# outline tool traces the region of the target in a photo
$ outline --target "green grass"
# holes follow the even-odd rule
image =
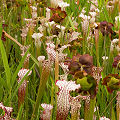
[[[2,35],[2,23],[9,25],[3,29],[20,43],[25,46],[30,45],[30,47],[27,51],[23,57],[21,57],[21,51],[19,46],[10,39],[6,37],[6,41],[0,40],[0,102],[3,102],[4,105],[13,107],[14,110],[12,114],[12,118],[16,118],[16,120],[20,120],[21,119],[25,120],[27,119],[31,119],[38,94],[38,89],[40,85],[41,75],[41,69],[38,62],[37,58],[39,55],[43,55],[48,58],[46,50],[46,40],[47,42],[46,36],[53,35],[53,33],[48,30],[44,30],[44,35],[42,38],[42,46],[38,52],[34,43],[34,40],[31,35],[36,32],[40,32],[37,29],[40,25],[39,19],[36,23],[36,26],[29,30],[25,40],[23,42],[21,35],[21,30],[26,24],[23,18],[30,18],[33,16],[31,15],[32,9],[28,6],[31,6],[27,0],[13,0],[13,2],[8,0],[0,0],[0,39]],[[57,45],[58,44],[63,45],[69,42],[69,39],[65,39],[68,37],[68,32],[70,33],[74,31],[81,33],[79,37],[84,39],[85,41],[81,40],[78,44],[71,45],[76,49],[73,50],[69,47],[63,52],[69,54],[66,56],[72,58],[75,54],[88,54],[93,56],[93,64],[96,66],[99,62],[99,67],[103,67],[102,78],[98,86],[98,91],[96,97],[96,101],[95,106],[100,108],[95,113],[97,120],[99,120],[99,117],[104,116],[112,119],[110,120],[117,120],[116,105],[116,90],[112,94],[108,93],[106,86],[102,86],[103,78],[110,74],[118,74],[120,70],[113,69],[112,65],[114,58],[119,54],[115,49],[112,53],[110,50],[111,40],[108,35],[104,37],[99,29],[99,37],[98,48],[99,54],[98,63],[96,57],[97,59],[96,52],[95,39],[94,35],[90,36],[89,41],[86,41],[90,31],[91,27],[89,24],[88,33],[84,36],[81,23],[82,19],[78,17],[81,12],[85,7],[85,14],[89,16],[90,6],[95,5],[99,9],[99,13],[96,17],[96,23],[99,23],[103,21],[106,21],[114,25],[112,28],[114,31],[118,31],[118,28],[115,26],[115,17],[118,16],[118,7],[117,3],[111,13],[107,8],[106,5],[109,0],[98,0],[98,7],[90,0],[80,0],[78,6],[75,2],[75,0],[64,0],[71,5],[65,9],[67,16],[60,24],[66,27],[65,33],[65,37],[55,38],[51,40]],[[36,120],[39,120],[42,107],[39,104],[44,103],[52,104],[54,107],[58,104],[55,101],[55,75],[54,64],[51,69],[50,75],[46,84],[41,92],[43,92],[41,98],[37,107]],[[29,64],[28,66],[29,70],[32,70],[32,75],[27,78],[29,82],[28,84],[27,95],[23,105],[18,109],[18,90],[20,86],[26,78],[27,74],[26,74],[18,85],[17,79],[18,79],[17,75],[20,69],[24,67],[23,65],[28,53],[32,54],[31,55],[29,60]],[[45,8],[50,6],[50,0],[42,3],[38,0],[38,3],[40,3],[39,7],[42,7],[42,9],[37,11],[39,16],[37,17],[45,17]],[[80,110],[82,119],[84,116],[84,101],[81,101],[81,108]],[[56,111],[53,107],[51,120],[54,120],[56,117]],[[102,60],[102,56],[106,56],[110,57],[106,62]],[[72,76],[68,74],[68,80],[74,80]],[[78,24],[77,30],[75,27],[74,20],[76,20]],[[62,74],[65,73],[59,67],[59,73]],[[36,4],[36,0],[32,0],[35,2],[31,3],[34,7]],[[71,116],[69,112],[67,119],[70,120]],[[118,38],[118,34],[112,38]],[[28,108],[26,111],[26,103]],[[110,115],[111,111],[113,116]],[[84,49],[83,46],[83,41],[84,43]],[[1,110],[0,114],[2,114]],[[52,12],[51,15],[52,17]]]

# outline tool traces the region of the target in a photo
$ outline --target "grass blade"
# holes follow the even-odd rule
[[[2,42],[2,40],[0,40],[0,49],[2,58],[5,71],[7,84],[8,88],[12,87],[11,86],[10,79],[11,81],[11,74],[9,66],[7,57],[4,46]],[[0,39],[2,35],[2,23],[0,23]]]

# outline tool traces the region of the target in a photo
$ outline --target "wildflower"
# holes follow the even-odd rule
[[[108,60],[108,56],[103,56],[102,59],[104,60]]]
[[[89,12],[89,14],[93,17],[97,16],[96,15],[96,12]]]
[[[59,75],[61,81],[62,80],[67,80],[67,78],[68,74],[66,72],[65,74]]]
[[[57,28],[61,29],[61,31],[65,31],[65,27],[60,25],[56,25]]]
[[[114,61],[112,65],[115,69],[116,68],[120,69],[119,63],[120,61],[120,55],[117,55],[114,59]]]
[[[113,39],[112,42],[114,44],[118,42],[120,40],[118,39]]]
[[[60,52],[64,52],[62,51],[71,45],[69,44],[65,45],[61,46],[61,48],[56,49]]]
[[[71,116],[71,117],[75,119],[75,118],[78,119],[79,119],[80,115],[80,112],[79,111],[81,107],[80,101],[82,100],[80,99],[86,99],[88,97],[79,95],[75,97],[71,97],[70,100],[71,112],[70,110]]]
[[[71,81],[59,80],[55,82],[57,83],[56,84],[60,89],[59,93],[58,91],[57,104],[57,115],[56,119],[59,120],[65,120],[68,114],[70,107],[70,93],[69,95],[70,91],[73,91],[81,87],[79,86],[81,85],[76,85],[75,82]]]
[[[51,35],[53,36],[46,36],[47,41],[49,42],[54,38],[58,36],[54,35]]]
[[[51,22],[52,21],[56,21],[54,22],[59,23],[63,21],[67,15],[65,11],[62,11],[60,7],[56,7],[58,8],[50,8],[53,14],[50,19],[49,21]]]
[[[61,2],[63,2],[63,0],[50,0],[51,6],[53,8],[57,8],[58,7],[58,3]]]
[[[90,74],[91,72],[91,71],[93,64],[93,57],[88,55],[88,54],[81,55],[79,54],[75,56],[74,55],[72,59],[65,60],[67,61],[64,63],[68,64],[68,68],[70,72],[70,74],[73,74],[74,76],[75,72],[80,71],[82,71],[82,68],[86,73]]]
[[[91,4],[91,6],[90,6],[90,11],[95,11],[96,9],[98,10],[98,8],[95,7],[98,6],[98,1],[97,0],[93,0],[91,1],[93,4]],[[94,4],[96,4],[94,5]],[[95,6],[95,5],[97,5]]]
[[[22,58],[25,54],[27,50],[30,46],[24,46],[20,48],[22,52],[21,54]],[[24,59],[24,67],[27,68],[25,66],[27,66],[29,62],[29,57],[30,59],[31,54],[27,54],[27,56],[25,60]]]
[[[41,42],[40,38],[44,35],[40,33],[34,33],[32,36],[33,39],[34,37],[35,41],[35,46],[41,47],[39,46],[41,46]]]
[[[64,65],[66,64],[62,62],[58,65],[60,65],[64,72],[64,73],[68,73],[69,72],[68,65]]]
[[[42,34],[44,30],[44,28],[41,24],[38,28],[39,32]]]
[[[50,18],[50,9],[48,8],[46,8],[46,17],[48,21]]]
[[[29,29],[27,28],[29,27],[23,27],[21,31],[23,32],[21,34],[22,40],[25,40],[26,37]]]
[[[43,104],[40,105],[44,108],[44,110],[41,115],[40,115],[42,120],[50,120],[51,112],[51,111],[53,108],[53,106],[52,105],[43,103]]]
[[[93,66],[92,69],[92,74],[91,74],[93,78],[97,81],[96,91],[98,91],[98,85],[100,80],[102,76],[101,77],[101,72],[104,70],[100,67],[97,67]]]
[[[29,6],[31,7],[33,11],[37,11],[37,7],[33,6]]]
[[[120,20],[120,16],[116,16],[115,19],[115,23],[118,27],[119,26]]]
[[[104,22],[100,22],[100,29],[103,35],[104,36],[109,34],[113,34],[113,29],[112,31],[113,24],[111,23],[106,22],[108,21],[102,21]]]
[[[0,107],[5,113],[5,115],[1,117],[0,116],[0,120],[10,120],[11,118],[11,114],[13,110],[13,108],[11,107],[7,107],[2,104],[4,103],[0,103]]]
[[[90,16],[91,14],[90,23],[93,24],[95,23],[95,18],[97,13],[95,12],[89,12]]]
[[[81,21],[83,33],[86,34],[88,32],[89,22],[86,18],[82,23]]]
[[[32,9],[32,19],[36,19],[37,17],[37,8],[34,6],[30,6]]]
[[[120,51],[119,48],[118,44],[119,40],[120,39],[113,39],[111,42],[110,51],[114,51],[112,50],[117,49],[117,51]]]
[[[73,42],[71,41],[78,39],[78,36],[81,34],[78,32],[74,32],[76,31],[72,32],[71,36],[69,40],[69,42]]]
[[[61,35],[63,37],[64,36],[65,28],[65,27],[60,25],[56,25],[56,29],[57,28],[61,30],[61,33],[60,31],[58,36],[60,39]]]
[[[114,2],[112,1],[108,1],[107,6],[108,11],[112,12],[114,8]]]
[[[26,75],[29,70],[30,69],[26,69],[22,68],[18,73],[18,77],[21,79]],[[31,75],[32,71],[30,71],[28,75],[28,76]]]
[[[120,76],[117,74],[110,74],[103,79],[103,83],[101,84],[106,85],[108,92],[111,93],[114,91],[112,90],[118,90],[120,86]]]
[[[56,53],[54,49],[55,47],[56,46],[52,43],[47,43],[46,42],[47,46],[46,50],[48,55],[48,59],[53,63],[54,62],[56,57]]]
[[[67,7],[71,5],[66,2],[61,1],[63,2],[58,2],[58,6],[61,7],[62,10],[65,10],[66,6]]]
[[[21,85],[18,90],[18,107],[20,107],[20,106],[24,101],[25,94],[27,83],[27,82],[25,79],[24,81]],[[29,70],[30,69],[26,69],[22,68],[18,73],[18,78],[19,76],[18,81],[19,84],[20,82],[25,75],[26,75]],[[32,71],[30,71],[27,76],[31,75]]]
[[[45,23],[45,25],[46,27],[50,27],[54,25],[55,23],[56,22],[53,21]]]
[[[100,120],[110,120],[110,119],[103,116],[103,117],[100,118]]]
[[[32,19],[30,19],[24,18],[24,21],[31,22],[32,22]]]
[[[117,107],[120,108],[120,91],[117,91],[117,98],[116,96],[117,103]]]
[[[85,15],[82,13],[78,16],[80,17],[84,20],[89,20],[90,18],[90,16]]]
[[[38,61],[42,61],[45,60],[45,56],[38,56],[37,60],[38,58]]]

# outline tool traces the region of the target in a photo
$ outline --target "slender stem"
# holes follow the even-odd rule
[[[96,52],[97,62],[97,66],[99,66],[99,50],[98,46],[99,40],[99,30],[97,29],[95,29],[95,40]]]
[[[59,63],[58,56],[58,52],[56,52],[55,67],[55,83],[57,79],[58,81],[59,77]],[[57,103],[57,94],[56,93],[58,93],[58,88],[59,87],[55,86],[55,102]],[[55,110],[57,113],[57,105],[56,103]]]
[[[82,42],[83,48],[83,54],[87,53],[86,52],[85,42],[86,40],[86,34],[84,34],[83,37],[83,44]]]
[[[21,47],[23,47],[23,45],[21,44],[16,40],[3,30],[2,33],[3,31],[6,37],[7,37],[13,41],[18,45]]]
[[[89,115],[89,120],[93,120],[94,110],[95,105],[96,101],[96,96],[95,98],[91,98],[90,100],[90,104]]]
[[[51,94],[51,105],[55,104],[54,103],[54,87],[52,83]],[[53,115],[53,108],[51,111],[51,115],[50,120],[53,120],[52,113]]]
[[[91,105],[87,102],[90,102],[85,100],[85,101],[84,114],[84,120],[88,120],[89,118],[89,105]]]
[[[31,119],[31,120],[35,120],[38,112],[39,106],[41,102],[42,97],[45,89],[46,85],[49,75],[50,71],[50,67],[48,66],[50,66],[48,62],[46,66],[43,66],[42,72],[41,76],[40,83],[39,87],[36,101],[35,105]]]
[[[27,99],[28,95],[28,83],[27,83],[25,95],[25,111],[26,115],[25,113],[26,117],[25,115],[25,120],[28,120],[28,107],[29,109],[28,102],[28,97]]]
[[[120,47],[120,26],[119,29],[119,44],[118,42],[119,45],[119,49]],[[119,18],[120,16],[120,0],[119,2]],[[120,21],[119,20],[119,22],[120,22]]]
[[[78,120],[78,112],[73,113],[75,114],[71,114],[71,120]]]
[[[119,102],[120,96],[120,91],[117,91],[117,103],[116,107],[117,115],[117,120],[120,120],[120,102],[119,104],[120,100]]]

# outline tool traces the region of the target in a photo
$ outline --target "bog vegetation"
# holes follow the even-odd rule
[[[120,0],[1,0],[0,3],[0,73],[0,120],[84,120],[120,120],[120,67]]]

